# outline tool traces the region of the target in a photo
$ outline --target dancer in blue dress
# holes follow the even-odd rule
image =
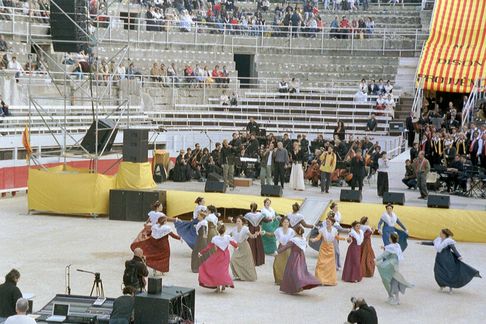
[[[481,278],[479,271],[462,262],[462,257],[457,250],[455,246],[456,242],[452,239],[453,233],[448,229],[442,229],[438,237],[433,242],[422,242],[423,245],[433,245],[437,252],[435,260],[434,271],[434,277],[442,292],[444,287],[449,287],[449,293],[452,293],[452,288],[460,288],[466,285],[475,277]]]
[[[399,238],[398,244],[399,243],[403,252],[404,252],[408,245],[407,241],[408,237],[408,231],[404,225],[401,222],[397,216],[393,211],[393,205],[389,203],[386,206],[386,211],[382,215],[378,224],[378,230],[381,235],[383,240],[384,246],[390,245],[390,235],[394,232],[398,234]],[[403,230],[398,229],[394,226],[396,225],[400,226]]]
[[[196,226],[198,222],[198,216],[201,211],[206,211],[207,209],[205,205],[205,201],[203,197],[198,197],[195,202],[197,205],[194,210],[192,219],[190,221],[186,221],[176,220],[174,225],[179,236],[181,236],[184,241],[188,244],[191,249],[193,249],[196,243],[197,237]]]

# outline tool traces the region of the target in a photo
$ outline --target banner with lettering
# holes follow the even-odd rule
[[[476,80],[482,78],[486,78],[486,0],[436,0],[429,37],[424,47],[417,74],[417,86],[420,78],[424,78],[424,89],[444,92],[469,93],[472,89]]]

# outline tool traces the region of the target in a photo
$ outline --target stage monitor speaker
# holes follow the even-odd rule
[[[281,186],[277,185],[262,185],[261,188],[261,196],[281,197],[283,196],[283,190]]]
[[[207,177],[207,181],[219,182],[223,181],[223,177],[217,173],[213,172],[212,172],[210,173],[209,173]]]
[[[109,199],[109,219],[112,220],[126,220],[125,198],[125,191],[123,190],[110,190]]]
[[[214,192],[225,193],[226,191],[226,186],[224,182],[208,181],[207,181],[205,185],[205,192]]]
[[[354,190],[342,189],[340,193],[340,201],[355,202],[361,202],[362,198],[362,192],[358,190]]]
[[[104,153],[110,152],[117,134],[118,130],[115,126],[115,122],[111,120],[107,119],[98,119],[98,147],[97,151],[99,155],[105,146]],[[96,153],[96,123],[94,120],[90,127],[86,133],[80,145],[90,153]]]
[[[404,205],[405,203],[405,195],[404,193],[390,192],[385,192],[383,196],[383,204],[387,204],[389,203],[399,205]]]
[[[87,0],[50,0],[50,15],[49,19],[50,23],[50,30],[54,51],[59,52],[78,52],[83,49],[87,48],[89,37],[88,38],[89,12],[89,5]]]
[[[144,221],[148,218],[147,214],[152,209],[148,206],[143,206],[143,200],[144,192],[140,191],[132,190],[126,190],[125,193],[125,205],[126,221]]]
[[[163,207],[163,211],[165,214],[167,210],[166,197],[166,192],[161,190],[120,190],[114,189],[110,191],[110,199],[109,204],[110,208],[109,213],[109,219],[112,220],[139,221],[147,221],[148,213],[152,208],[152,204],[157,200],[161,202]]]
[[[160,294],[162,291],[162,278],[160,277],[149,277],[148,280],[148,285],[147,290],[148,294]]]
[[[144,163],[148,161],[148,129],[137,129],[131,128],[123,130],[123,161],[131,162],[136,163]]]
[[[442,195],[429,195],[428,198],[427,203],[427,207],[444,208],[449,208],[450,206],[450,196]]]

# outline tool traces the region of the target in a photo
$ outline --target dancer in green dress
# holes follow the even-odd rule
[[[265,234],[262,237],[264,249],[264,253],[268,255],[272,255],[276,253],[277,247],[277,241],[274,234],[275,230],[279,227],[280,223],[275,211],[271,207],[271,201],[268,197],[264,201],[264,206],[261,210],[261,212],[265,217],[266,222],[262,222],[262,230]]]

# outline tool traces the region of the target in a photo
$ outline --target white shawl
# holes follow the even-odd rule
[[[230,243],[230,241],[234,241],[229,235],[225,235],[221,236],[219,235],[212,238],[211,243],[212,243],[218,247],[220,249],[224,251],[227,249]]]
[[[250,233],[249,229],[247,226],[243,226],[240,230],[239,232],[237,227],[236,227],[232,230],[231,235],[238,244],[239,242],[239,244],[245,241],[249,237]]]
[[[244,218],[255,227],[259,226],[261,222],[265,217],[265,215],[264,214],[259,212],[253,213],[254,212],[250,212],[245,214]]]
[[[276,214],[273,208],[269,207],[269,208],[264,207],[261,209],[261,213],[268,219],[273,220],[275,218]]]
[[[456,243],[452,238],[445,238],[443,241],[441,237],[438,237],[433,241],[434,247],[438,253],[439,253],[450,245],[452,245]]]
[[[335,222],[340,223],[341,221],[341,215],[340,211],[336,211],[338,212],[335,212],[334,217]]]
[[[166,215],[164,213],[156,211],[150,211],[148,214],[148,216],[150,220],[151,225],[155,225],[160,217],[166,217]]]
[[[361,225],[360,228],[364,234],[366,231],[371,231],[371,227],[367,225]]]
[[[170,226],[166,225],[164,225],[156,224],[152,226],[151,232],[151,236],[155,239],[159,239],[169,234],[172,230]]]
[[[300,223],[304,218],[304,217],[302,214],[298,213],[291,213],[287,215],[287,216],[289,220],[291,227],[293,227]]]
[[[304,252],[305,252],[307,245],[307,240],[302,237],[294,237],[289,240],[292,242],[296,245]]]
[[[338,233],[337,229],[333,227],[331,227],[331,231],[330,232],[328,231],[326,226],[324,226],[320,228],[319,231],[321,233],[323,240],[325,240],[327,242],[333,242],[335,239]]]
[[[404,259],[403,254],[403,252],[400,245],[397,243],[392,243],[385,246],[385,251],[397,255],[399,261],[401,261]]]
[[[205,220],[212,223],[216,226],[218,225],[218,217],[214,214],[212,213],[208,215],[205,218]]]
[[[386,211],[382,214],[381,218],[388,226],[393,227],[394,227],[397,222],[398,217],[397,216],[393,211],[391,217]]]
[[[206,219],[204,219],[200,221],[196,224],[195,229],[196,227],[196,233],[198,233],[200,228],[203,226],[205,226],[207,231],[208,223]]]
[[[203,205],[197,205],[194,210],[193,215],[193,219],[197,219],[198,216],[201,211],[206,211],[207,209],[207,207]]]
[[[364,239],[364,234],[362,230],[360,229],[358,234],[354,229],[351,229],[351,230],[349,235],[356,239],[357,245],[361,245]]]
[[[295,232],[292,228],[288,228],[287,233],[284,233],[284,231],[282,227],[280,227],[273,233],[280,244],[285,245],[287,244],[289,240],[295,236]]]

